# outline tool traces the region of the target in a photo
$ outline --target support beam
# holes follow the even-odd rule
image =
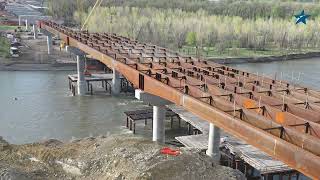
[[[37,39],[38,35],[38,33],[37,28],[35,24],[33,24],[33,27],[34,39]]]
[[[220,148],[219,150],[220,142],[220,128],[216,126],[212,123],[210,123],[209,133],[208,146],[208,151],[207,149],[206,154],[212,158],[216,161],[219,161],[220,159]]]
[[[47,40],[48,52],[49,56],[52,52],[52,35],[47,35]]]
[[[112,94],[115,95],[119,95],[121,90],[121,84],[120,73],[116,70],[113,68],[113,72],[112,87]]]
[[[77,55],[77,71],[78,77],[77,86],[78,90],[77,88],[78,95],[82,96],[86,94],[86,85],[84,72],[85,66],[85,60],[83,55]]]

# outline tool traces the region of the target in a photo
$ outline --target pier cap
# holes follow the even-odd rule
[[[147,103],[149,103],[155,106],[162,106],[171,104],[173,103],[169,101],[158,96],[157,96],[147,93],[140,89],[136,89],[135,92],[135,97],[138,99]]]

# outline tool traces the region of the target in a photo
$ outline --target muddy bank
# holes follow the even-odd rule
[[[320,57],[320,52],[307,52],[309,53],[291,54],[279,56],[275,56],[257,57],[237,58],[209,58],[208,60],[214,61],[214,62],[222,64],[234,64],[253,63],[265,62],[282,61],[289,60],[304,59]]]
[[[76,64],[74,63],[57,63],[53,64],[39,63],[13,63],[9,64],[0,64],[0,71],[76,71],[77,69]]]
[[[218,165],[214,163],[206,156],[202,153],[192,150],[182,148],[180,156],[172,156],[160,154],[160,150],[163,146],[140,137],[134,137],[131,135],[118,135],[107,137],[102,136],[85,138],[64,143],[57,140],[49,140],[45,142],[21,145],[13,145],[0,138],[0,179],[22,180],[39,179],[114,179],[116,180],[127,179],[212,179],[222,180],[245,179],[239,171]]]

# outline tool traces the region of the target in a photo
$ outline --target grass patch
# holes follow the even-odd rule
[[[18,26],[12,26],[0,25],[0,31],[5,31],[17,29]]]
[[[235,58],[256,57],[277,56],[278,56],[290,54],[296,54],[310,52],[316,52],[320,50],[314,49],[288,49],[290,50],[283,49],[279,49],[273,48],[275,49],[258,50],[242,48],[227,48],[222,51],[214,47],[204,47],[203,49],[199,49],[198,52],[202,57],[213,58]],[[195,47],[185,46],[183,48],[179,49],[179,52],[184,54],[187,55],[193,56],[197,56],[196,49]]]
[[[6,58],[10,56],[10,44],[8,40],[4,37],[0,37],[0,57],[4,57]]]

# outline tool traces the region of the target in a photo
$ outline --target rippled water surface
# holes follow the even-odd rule
[[[113,133],[117,133],[125,131],[124,124],[125,117],[123,112],[130,109],[141,108],[143,105],[133,97],[127,96],[115,97],[99,95],[80,97],[72,97],[68,89],[67,76],[68,72],[26,72],[19,71],[15,72],[0,72],[0,129],[0,136],[2,136],[11,143],[25,143],[50,138],[56,138],[66,140],[76,137],[76,138],[94,135]]]
[[[320,58],[310,58],[312,59],[297,60],[283,61],[279,62],[259,63],[249,63],[245,64],[229,65],[239,69],[246,70],[255,73],[259,72],[259,76],[263,74],[270,77],[274,78],[275,76],[280,79],[282,73],[282,79],[283,79],[309,87],[315,89],[320,90]]]

